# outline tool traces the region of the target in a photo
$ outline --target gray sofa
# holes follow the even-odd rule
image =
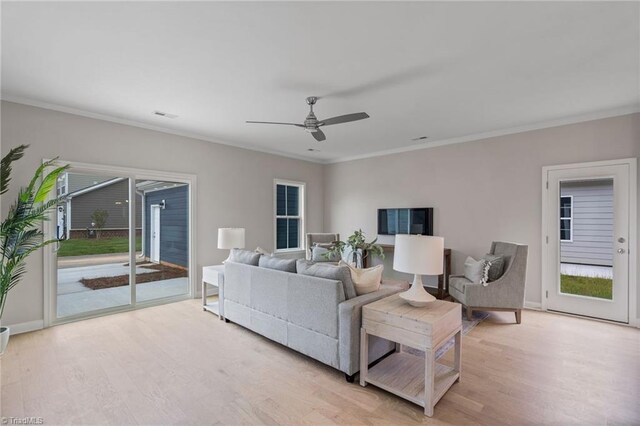
[[[382,284],[379,291],[347,299],[341,281],[327,279],[227,261],[225,265],[225,279],[223,299],[225,318],[279,343],[344,372],[351,383],[359,368],[359,348],[362,306],[408,288],[400,284]],[[369,362],[373,362],[394,349],[394,343],[378,338],[369,338]]]
[[[496,280],[491,282],[486,286],[475,284],[463,276],[449,276],[449,294],[456,300],[465,306],[467,317],[471,321],[473,310],[488,311],[514,311],[517,323],[521,324],[521,312],[524,302],[528,246],[519,244],[504,242],[493,242],[489,254],[504,256],[504,273]]]

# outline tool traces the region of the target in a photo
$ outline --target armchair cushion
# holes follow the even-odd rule
[[[505,261],[503,256],[490,254],[487,254],[482,258],[490,263],[488,274],[488,282],[495,281],[501,277],[504,269],[504,265]]]

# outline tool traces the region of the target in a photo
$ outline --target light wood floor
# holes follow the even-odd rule
[[[346,383],[343,374],[233,324],[225,324],[210,313],[204,313],[196,300],[177,303],[69,324],[13,337],[2,361],[2,416],[40,416],[48,424],[260,424],[416,424],[617,424],[640,424],[640,329],[525,310],[521,326],[513,324],[513,313],[495,313],[463,338],[462,382],[454,385],[436,407],[433,419],[424,417],[422,409],[373,387]]]

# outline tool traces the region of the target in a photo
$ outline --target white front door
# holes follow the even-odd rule
[[[544,280],[547,309],[557,311],[627,323],[629,319],[629,256],[630,202],[630,164],[621,163],[610,165],[577,165],[546,170],[547,187],[545,204],[547,265]]]
[[[152,262],[159,263],[160,261],[160,210],[161,210],[159,205],[152,205],[151,208],[150,238],[150,258]]]

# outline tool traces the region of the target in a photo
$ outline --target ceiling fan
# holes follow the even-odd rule
[[[308,132],[318,141],[323,141],[327,139],[320,127],[325,126],[350,122],[369,118],[368,114],[364,112],[348,114],[334,117],[322,120],[318,120],[314,113],[313,108],[319,97],[312,96],[306,98],[306,102],[310,107],[310,111],[303,124],[278,122],[246,121],[246,123],[265,124],[289,125],[303,128]]]

